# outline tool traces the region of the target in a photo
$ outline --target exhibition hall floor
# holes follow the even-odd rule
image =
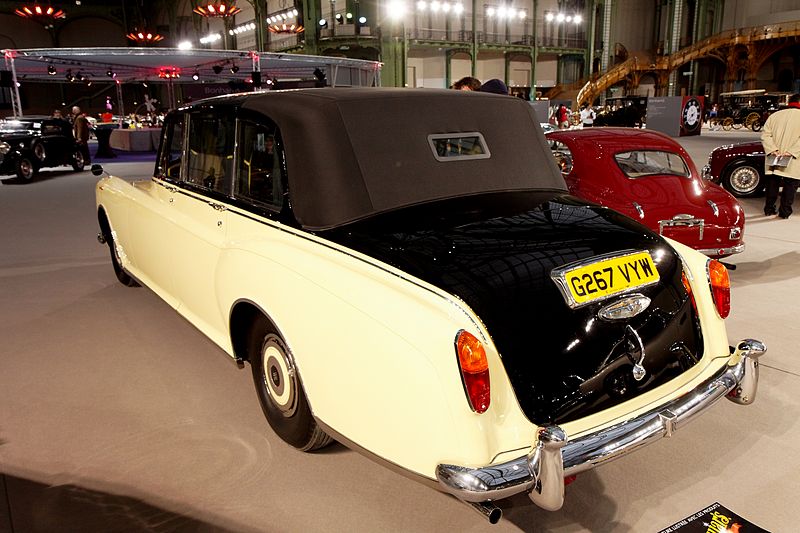
[[[313,455],[290,449],[271,432],[261,412],[248,367],[240,371],[227,356],[149,290],[125,288],[115,280],[106,247],[98,244],[93,190],[96,179],[89,172],[45,171],[31,184],[0,181],[0,532],[100,531],[415,531],[656,532],[717,502],[763,528],[776,532],[797,531],[796,501],[800,490],[800,255],[800,200],[795,205],[797,214],[786,221],[761,215],[763,198],[742,201],[747,214],[746,251],[732,258],[733,308],[727,323],[730,341],[751,337],[764,341],[769,349],[762,361],[758,400],[746,408],[724,401],[667,439],[584,475],[566,488],[566,503],[559,512],[539,510],[523,495],[501,503],[505,517],[495,526],[453,498],[408,479],[337,443]],[[703,132],[703,137],[680,139],[700,168],[712,147],[759,137],[749,132]],[[128,178],[150,175],[153,163],[116,161],[104,164],[109,172]]]

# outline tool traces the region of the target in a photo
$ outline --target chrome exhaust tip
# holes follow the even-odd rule
[[[490,524],[497,524],[502,517],[502,510],[493,503],[489,501],[485,502],[465,502],[471,507],[487,519]]]

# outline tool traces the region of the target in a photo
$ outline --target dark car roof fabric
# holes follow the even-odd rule
[[[280,129],[286,156],[291,200],[295,217],[302,226],[311,230],[329,229],[379,213],[446,198],[490,192],[544,190],[567,191],[530,105],[524,101],[513,97],[447,90],[369,88],[324,89],[276,91],[209,100],[204,103],[231,103],[262,114],[274,120]],[[491,154],[491,158],[447,161],[437,161],[428,140],[429,134],[462,133],[480,131]]]

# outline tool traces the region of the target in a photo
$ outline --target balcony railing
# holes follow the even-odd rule
[[[440,41],[461,42],[468,43],[472,41],[472,31],[468,30],[419,28],[411,28],[407,30],[407,35],[409,39]]]

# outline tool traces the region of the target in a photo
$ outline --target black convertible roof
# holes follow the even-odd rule
[[[543,190],[567,192],[567,188],[550,152],[531,106],[519,98],[466,91],[392,88],[325,88],[269,92],[207,100],[222,104],[225,100],[244,109],[261,113],[274,121],[280,129],[286,154],[290,193],[295,217],[303,227],[312,230],[328,229],[384,212],[443,199],[494,192]],[[491,156],[483,159],[437,161],[428,138],[431,134],[471,133],[481,133]]]

